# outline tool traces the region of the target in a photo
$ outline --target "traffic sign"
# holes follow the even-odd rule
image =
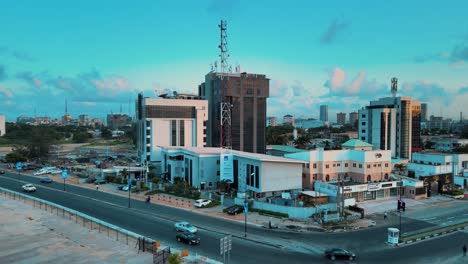
[[[244,202],[244,212],[247,216],[248,212],[248,202]]]
[[[61,176],[63,177],[61,178],[65,180],[67,178],[68,174],[68,173],[67,169],[63,169],[65,170],[62,170]]]
[[[17,162],[16,165],[16,170],[20,171],[22,168],[22,163],[21,162]]]

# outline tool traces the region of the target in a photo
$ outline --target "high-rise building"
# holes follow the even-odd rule
[[[0,136],[1,136],[5,135],[6,131],[5,121],[5,117],[4,115],[0,115]]]
[[[35,119],[35,123],[38,125],[50,124],[51,122],[51,118],[47,116],[42,116],[44,117],[36,117]]]
[[[346,123],[346,113],[340,112],[341,113],[337,113],[337,124],[341,125],[345,125]]]
[[[428,121],[427,116],[428,118],[427,113],[427,103],[421,103],[421,122],[426,122]]]
[[[277,126],[277,117],[267,117],[267,121],[266,125],[267,127],[272,126]]]
[[[132,119],[131,117],[125,114],[108,114],[107,117],[107,127],[111,129],[118,129],[124,127],[128,125],[131,125]]]
[[[350,125],[354,127],[357,126],[358,117],[358,113],[356,112],[352,112],[350,113],[349,114],[349,121]]]
[[[328,122],[328,105],[321,105],[320,108],[320,120],[324,122]]]
[[[205,82],[199,85],[199,95],[204,99],[208,100],[209,109],[207,127],[207,147],[221,147],[221,132],[221,102],[228,102],[231,106],[230,112],[231,122],[230,136],[232,144],[232,149],[241,151],[257,153],[265,153],[266,149],[266,117],[267,99],[269,95],[269,79],[264,75],[260,74],[240,73],[230,74],[215,72],[210,72],[205,77]]]
[[[197,96],[189,96],[185,95],[165,98],[149,98],[139,94],[137,101],[137,147],[138,155],[141,159],[150,162],[161,162],[164,157],[161,156],[161,147],[175,146],[198,147],[202,147],[206,146],[206,123],[208,119],[208,111],[209,109],[207,100],[202,100]]]
[[[81,124],[86,126],[86,125],[90,124],[90,120],[89,115],[83,114],[81,115],[79,115],[79,120]]]
[[[295,125],[295,121],[294,116],[290,115],[286,115],[284,116],[283,117],[283,125],[290,125],[294,127]]]
[[[359,110],[359,139],[372,144],[374,149],[391,150],[393,157],[398,158],[411,159],[411,153],[421,151],[420,131],[421,125],[421,105],[420,101],[414,100],[408,97],[385,97],[375,101],[371,101],[368,107]]]

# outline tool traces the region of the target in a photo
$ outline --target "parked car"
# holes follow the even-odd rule
[[[0,174],[5,174],[5,171],[4,170],[0,170]]]
[[[96,179],[94,183],[97,184],[105,184],[108,182],[104,179]]]
[[[127,186],[127,188],[128,188],[128,185],[119,185],[117,188],[118,190],[123,190],[123,188]],[[127,189],[128,190],[128,189]]]
[[[60,169],[54,168],[56,169],[53,169],[49,170],[49,174],[58,174],[62,173],[62,170]]]
[[[41,178],[40,182],[43,183],[52,183],[53,182],[52,179],[51,179],[48,177],[44,177],[42,178]]]
[[[206,199],[199,199],[195,201],[194,206],[200,208],[204,207],[210,204],[213,201]]]
[[[182,233],[178,233],[176,236],[177,241],[186,243],[190,245],[195,245],[200,243],[200,238],[192,233],[188,232],[184,232]]]
[[[325,252],[325,256],[330,259],[333,260],[339,259],[350,260],[355,260],[356,256],[353,252],[343,249],[338,248],[334,248],[332,249],[327,249]]]
[[[86,179],[86,183],[92,183],[96,181],[97,180],[93,177],[89,177]]]
[[[227,208],[227,214],[232,215],[236,215],[243,212],[244,210],[244,208],[240,206],[234,205],[235,206],[230,206],[232,207]]]
[[[48,171],[47,170],[43,170],[41,169],[33,173],[34,177],[35,176],[41,175],[48,174]]]
[[[177,222],[179,223],[175,223],[175,227],[176,231],[183,232],[196,233],[198,231],[196,227],[187,222]]]
[[[36,187],[34,185],[30,184],[26,184],[22,186],[22,189],[27,192],[34,192],[36,191]]]

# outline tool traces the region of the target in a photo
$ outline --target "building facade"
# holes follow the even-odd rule
[[[132,119],[131,117],[125,114],[108,114],[107,117],[107,127],[110,129],[118,129],[127,126],[131,125]]]
[[[421,122],[427,122],[427,117],[428,117],[427,113],[428,113],[427,103],[421,103]]]
[[[162,98],[148,98],[139,93],[137,101],[137,149],[139,157],[143,160],[153,163],[161,162],[161,147],[170,146],[188,146],[193,147],[197,146],[202,147],[206,145],[206,124],[208,117],[208,102],[205,100],[190,98],[192,99],[172,98],[168,99]]]
[[[351,126],[355,127],[356,126],[357,128],[358,117],[358,113],[356,112],[353,112],[349,113],[349,122]]]
[[[268,116],[266,125],[267,127],[272,126],[276,126],[278,125],[277,121],[277,117],[269,117]]]
[[[340,112],[341,113],[337,113],[337,124],[341,125],[345,125],[346,123],[346,113]]]
[[[223,172],[220,164],[223,162],[222,157],[227,154],[232,156],[232,164],[231,171],[233,178],[232,185],[240,193],[246,193],[253,197],[258,198],[269,196],[274,192],[288,191],[293,190],[302,190],[301,176],[302,172],[302,162],[297,160],[260,154],[243,152],[233,150],[228,152],[226,149],[205,147],[206,148],[194,147],[163,147],[162,150],[163,159],[161,165],[162,171],[166,172],[167,179],[172,181],[176,178],[182,178],[190,185],[198,188],[202,190],[218,188],[222,177]]]
[[[266,149],[266,127],[267,99],[269,96],[269,80],[265,75],[245,73],[233,74],[226,74],[211,72],[205,76],[205,82],[199,85],[199,94],[201,98],[207,100],[209,108],[207,127],[207,146],[212,147],[217,147],[221,146],[221,102],[228,102],[231,106],[231,129],[232,149],[241,151],[257,153],[265,153]]]
[[[320,108],[320,120],[324,122],[328,122],[328,105],[321,105]]]
[[[6,134],[5,116],[4,115],[0,115],[0,136],[2,136]]]
[[[290,125],[294,127],[295,125],[295,121],[294,116],[290,115],[286,115],[284,116],[283,117],[283,125]]]
[[[359,110],[359,139],[374,145],[374,149],[391,150],[392,156],[396,158],[411,159],[411,153],[420,151],[422,150],[421,139],[421,109],[420,102],[407,97],[386,97],[375,101],[371,101],[368,107]]]

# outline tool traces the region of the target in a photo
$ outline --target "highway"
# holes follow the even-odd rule
[[[273,231],[249,225],[247,240],[243,238],[244,232],[244,225],[236,222],[211,217],[181,209],[131,200],[131,208],[127,208],[129,198],[68,184],[64,193],[62,183],[40,184],[38,177],[22,175],[19,183],[17,174],[0,175],[0,186],[9,189],[22,192],[21,185],[27,182],[35,184],[38,189],[32,196],[53,202],[84,213],[115,225],[160,241],[164,244],[177,248],[188,249],[191,253],[195,253],[215,259],[223,260],[219,253],[219,239],[227,234],[233,234],[233,249],[231,253],[231,263],[329,263],[321,254],[326,247],[344,247],[352,250],[360,257],[356,263],[394,263],[399,260],[410,260],[414,263],[430,261],[435,258],[446,259],[448,255],[457,254],[460,250],[462,241],[468,241],[468,233],[458,232],[451,235],[399,248],[392,248],[385,245],[387,226],[378,227],[343,233],[300,233]],[[198,227],[201,244],[197,246],[190,246],[183,244],[178,244],[175,239],[176,232],[173,225],[178,221],[188,221]],[[403,217],[402,222],[405,231],[410,231],[428,227],[435,224]]]

